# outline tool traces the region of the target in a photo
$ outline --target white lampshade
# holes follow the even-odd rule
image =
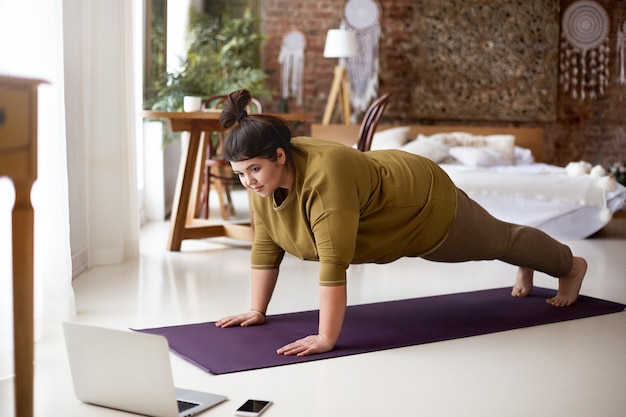
[[[343,29],[330,29],[327,34],[323,56],[327,58],[344,58],[356,56],[358,53],[357,41],[355,32]]]

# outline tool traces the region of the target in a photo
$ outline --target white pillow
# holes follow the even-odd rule
[[[535,160],[531,150],[526,148],[518,147],[516,146],[514,149],[515,161],[515,165],[527,165],[534,164]]]
[[[426,137],[429,139],[450,147],[487,147],[495,149],[503,154],[507,161],[506,165],[510,165],[514,163],[514,150],[515,136],[502,134],[484,136],[471,134],[466,132],[442,132]],[[419,138],[424,136],[418,135]]]
[[[427,158],[436,163],[442,162],[444,160],[449,156],[449,148],[445,145],[428,139],[422,136],[418,136],[418,139],[413,140],[403,145],[400,149],[410,153],[416,154]]]
[[[510,161],[504,154],[496,149],[489,147],[470,147],[460,146],[458,147],[451,147],[449,151],[450,155],[460,162],[462,165],[473,167],[487,167],[501,165],[511,165]]]
[[[486,140],[486,146],[497,150],[501,152],[506,158],[508,162],[508,166],[515,163],[515,136],[508,134],[498,134],[496,135],[490,135],[482,137]]]
[[[399,149],[402,145],[406,143],[409,138],[409,133],[410,127],[406,126],[396,127],[374,133],[370,150]]]
[[[466,132],[441,132],[426,136],[420,133],[416,139],[428,139],[449,147],[454,146],[469,146],[475,136]]]

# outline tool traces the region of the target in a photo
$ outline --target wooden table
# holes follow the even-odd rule
[[[34,356],[34,307],[33,294],[34,213],[30,198],[31,188],[37,176],[37,86],[45,81],[0,76],[0,176],[9,176],[13,182],[15,193],[15,201],[12,213],[13,305],[13,316],[15,383],[15,412],[17,417],[32,417],[34,413],[33,400],[34,372],[33,368]]]
[[[250,223],[223,222],[217,223],[195,218],[197,194],[197,188],[200,181],[204,156],[200,150],[204,149],[204,141],[209,132],[226,130],[219,123],[219,112],[211,111],[197,112],[142,111],[141,116],[145,118],[158,118],[165,119],[170,130],[174,132],[190,132],[189,145],[183,155],[184,161],[181,165],[179,172],[174,196],[167,247],[169,251],[180,251],[182,240],[187,239],[198,239],[224,236],[246,241],[253,241],[253,232]],[[287,114],[273,114],[288,121],[303,122],[310,122],[314,120],[313,115],[305,114]]]

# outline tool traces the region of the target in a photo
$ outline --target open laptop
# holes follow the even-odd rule
[[[78,399],[83,402],[154,417],[187,417],[207,409],[227,399],[225,396],[178,388],[174,386],[167,339],[163,336],[104,328],[73,322],[64,322],[63,327],[75,393]]]

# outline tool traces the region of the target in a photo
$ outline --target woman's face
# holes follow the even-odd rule
[[[283,150],[280,147],[277,151],[277,160],[275,161],[265,158],[257,157],[242,161],[231,162],[231,166],[234,172],[239,178],[244,187],[251,189],[263,197],[267,197],[273,195],[274,191],[279,188],[284,188],[288,190],[291,186],[290,176],[286,167],[286,158]]]

